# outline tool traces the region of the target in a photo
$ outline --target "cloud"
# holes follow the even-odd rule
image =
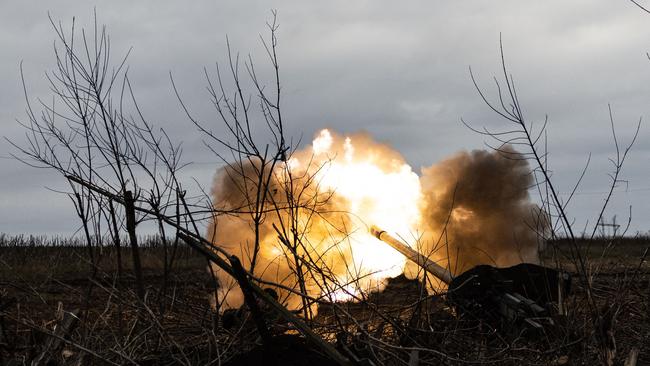
[[[407,7],[395,2],[278,2],[198,1],[190,4],[116,1],[97,6],[98,20],[108,26],[115,58],[134,48],[129,64],[136,94],[148,118],[185,144],[186,160],[204,162],[217,161],[201,144],[201,138],[182,114],[171,89],[168,73],[172,72],[184,97],[196,115],[220,129],[205,92],[202,68],[214,71],[214,61],[225,62],[225,34],[229,36],[232,48],[255,58],[261,77],[270,76],[258,34],[264,34],[271,6],[280,11],[279,47],[287,131],[292,137],[311,136],[323,126],[342,132],[367,131],[377,140],[390,142],[412,166],[427,166],[458,150],[482,148],[482,139],[460,125],[460,116],[479,125],[504,126],[480,101],[466,71],[470,64],[484,87],[492,89],[491,75],[499,73],[498,40],[501,33],[526,115],[537,122],[550,115],[549,144],[555,178],[561,191],[568,191],[588,152],[596,152],[586,187],[597,191],[596,181],[606,185],[607,152],[611,150],[606,103],[612,103],[623,137],[640,115],[648,114],[647,88],[650,66],[645,56],[650,34],[647,15],[626,2],[563,2],[555,1],[532,4],[512,0],[497,3],[485,1],[464,4],[420,1]],[[0,113],[3,135],[20,141],[22,133],[13,120],[25,116],[17,64],[23,59],[31,97],[51,98],[42,72],[54,66],[52,50],[54,35],[47,20],[47,10],[67,28],[73,15],[82,26],[92,24],[93,7],[60,0],[37,5],[4,1],[0,6],[0,81],[3,86]],[[638,191],[615,197],[614,205],[623,215],[629,202],[636,205],[633,230],[646,230],[644,223],[650,219],[650,192]],[[648,176],[641,163],[647,154],[634,154],[650,149],[647,129],[643,130],[623,176],[635,188],[648,187]],[[0,227],[0,231],[34,231],[38,227],[50,227],[52,232],[68,232],[76,223],[62,221],[54,226],[48,217],[36,217],[33,221]],[[578,195],[573,214],[579,224],[591,217],[598,202],[591,197],[583,202]],[[25,193],[3,182],[0,199],[3,203]],[[0,158],[0,167],[4,175],[26,174],[24,170]],[[17,213],[4,208],[0,212],[0,223]],[[35,208],[27,202],[22,210],[24,217]],[[3,143],[0,156],[6,156],[13,150]]]

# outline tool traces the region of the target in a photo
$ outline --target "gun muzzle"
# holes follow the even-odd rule
[[[450,271],[439,265],[401,241],[387,233],[387,232],[373,225],[370,229],[370,233],[378,239],[387,244],[413,262],[417,264],[429,273],[435,276],[448,285],[452,282],[453,277]]]

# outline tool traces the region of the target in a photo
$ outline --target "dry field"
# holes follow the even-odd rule
[[[100,259],[98,268],[90,268],[87,249],[72,241],[35,238],[3,238],[0,248],[0,364],[216,364],[243,364],[264,360],[264,364],[332,364],[298,336],[289,324],[268,318],[273,334],[281,341],[271,350],[259,346],[259,336],[250,321],[240,319],[235,326],[225,327],[218,314],[211,310],[208,300],[216,285],[203,258],[184,245],[176,249],[174,266],[165,273],[163,266],[164,249],[150,239],[141,253],[147,288],[146,302],[142,305],[135,294],[128,250],[123,249],[123,274],[118,276],[115,248],[96,249],[94,255]],[[575,276],[572,296],[567,299],[567,315],[555,317],[555,326],[550,326],[541,334],[525,334],[515,327],[496,330],[491,326],[474,320],[456,318],[444,302],[444,294],[429,297],[418,283],[401,277],[392,279],[384,292],[371,295],[362,303],[320,304],[319,315],[308,323],[316,333],[331,341],[344,354],[355,354],[359,364],[540,364],[595,364],[601,362],[596,348],[598,333],[587,311],[582,278]],[[581,243],[588,256],[595,301],[602,309],[613,308],[613,312],[602,311],[610,318],[611,339],[615,342],[616,360],[622,364],[634,348],[640,350],[638,365],[650,363],[650,264],[641,261],[650,241],[642,239],[621,239],[614,244],[604,240]],[[543,255],[544,263],[576,272],[567,243],[551,243]]]

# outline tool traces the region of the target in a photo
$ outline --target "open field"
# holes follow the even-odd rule
[[[144,240],[142,260],[147,290],[145,303],[141,304],[135,296],[129,250],[122,248],[123,272],[119,280],[115,247],[105,247],[92,253],[100,265],[94,269],[89,265],[87,249],[72,242],[4,238],[0,251],[0,364],[28,364],[44,352],[44,344],[51,345],[62,327],[66,312],[73,312],[79,316],[78,324],[66,334],[59,335],[63,341],[52,358],[54,364],[124,364],[223,364],[241,352],[254,347],[258,336],[254,327],[246,320],[233,329],[225,329],[219,315],[211,309],[208,299],[217,284],[207,269],[206,260],[186,246],[180,245],[176,248],[174,265],[164,273],[164,247]],[[566,302],[568,315],[556,319],[557,325],[543,334],[532,337],[506,331],[496,331],[486,324],[455,318],[444,302],[444,296],[428,296],[417,282],[400,277],[391,280],[384,293],[373,294],[363,303],[321,304],[319,314],[309,325],[326,339],[334,340],[342,327],[350,330],[346,344],[368,360],[393,364],[407,363],[417,354],[421,364],[463,364],[473,360],[495,364],[591,364],[599,361],[593,347],[595,335],[588,330],[582,279],[575,277],[573,294]],[[640,348],[639,364],[650,363],[650,266],[641,260],[650,242],[645,239],[624,239],[612,244],[605,240],[582,242],[587,250],[595,300],[604,309],[615,298],[624,298],[625,302],[612,317],[618,360],[624,360],[632,348]],[[543,254],[544,263],[551,266],[558,264],[575,273],[567,242],[551,243]],[[283,356],[318,364],[329,364],[321,357],[287,344]],[[279,334],[296,334],[287,324],[278,323],[273,329]],[[357,327],[372,335],[372,339],[364,339]],[[351,315],[354,320],[341,316],[341,311]]]

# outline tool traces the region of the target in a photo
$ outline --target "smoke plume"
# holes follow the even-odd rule
[[[528,190],[534,182],[528,162],[510,146],[505,146],[499,151],[476,150],[469,152],[462,152],[422,170],[421,181],[422,189],[421,220],[424,236],[419,249],[437,259],[456,275],[480,264],[487,264],[500,267],[509,266],[523,262],[537,263],[541,234],[546,228],[546,222],[538,206],[530,201]],[[418,269],[409,264],[406,272],[411,274]]]
[[[291,309],[315,309],[315,305],[294,293],[301,292],[313,298],[334,301],[355,299],[358,295],[382,288],[386,279],[404,273],[414,278],[418,272],[405,258],[368,233],[369,225],[378,225],[457,273],[477,264],[507,265],[537,261],[537,238],[535,225],[539,220],[539,209],[529,199],[528,190],[532,180],[527,162],[506,146],[510,159],[499,153],[483,151],[463,152],[423,170],[420,178],[397,151],[362,134],[340,136],[323,129],[309,147],[295,153],[285,162],[271,163],[248,159],[217,170],[211,192],[215,214],[207,233],[209,240],[229,253],[239,257],[244,267],[263,280],[283,285],[277,288],[281,300]],[[219,285],[217,297],[221,309],[242,306],[243,297],[233,278],[214,266]]]
[[[327,236],[327,221],[336,219],[329,212],[336,198],[326,200],[318,190],[305,183],[306,176],[297,172],[293,179],[288,179],[286,166],[277,167],[263,166],[258,160],[247,161],[220,169],[215,176],[212,189],[213,205],[216,213],[208,229],[208,239],[230,254],[238,257],[244,267],[258,277],[315,297],[324,292],[312,272],[303,266],[298,269],[296,258],[317,253],[327,253],[314,260],[314,264],[326,271],[337,263],[346,263],[350,258],[343,247],[336,251],[329,250],[325,241],[317,241],[312,238]],[[215,265],[211,268],[218,280],[217,300],[221,309],[236,308],[243,304],[243,294],[234,279]],[[283,289],[276,289],[284,303],[291,309],[299,309],[303,307],[302,299]],[[301,196],[299,204],[293,200],[293,194]],[[255,256],[256,244],[260,244]],[[295,232],[302,236],[291,235]]]

